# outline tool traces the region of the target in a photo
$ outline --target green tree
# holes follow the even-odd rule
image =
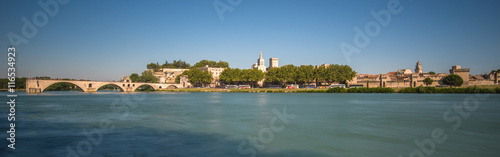
[[[339,76],[338,80],[342,82],[350,81],[355,77],[356,73],[350,66],[346,65],[341,65],[339,70]],[[347,87],[347,84],[346,85]]]
[[[218,63],[217,61],[216,67],[227,68],[229,68],[229,66],[228,62],[223,61],[219,61]]]
[[[233,69],[231,68],[227,68],[220,74],[219,79],[222,81],[226,84],[240,84],[242,80],[242,70],[241,70],[237,68]]]
[[[184,62],[186,61],[178,60],[180,61],[173,60],[173,63],[168,63],[170,62],[166,61],[165,62],[162,66],[162,67],[167,68],[182,68],[184,69],[192,67],[189,65],[191,64]]]
[[[283,79],[279,77],[280,73],[280,68],[274,67],[270,67],[272,68],[269,68],[267,72],[265,74],[265,82],[268,84],[277,84],[281,85],[282,80]]]
[[[427,74],[435,75],[436,73],[433,71],[431,71]]]
[[[262,80],[264,78],[264,74],[261,70],[255,69],[243,69],[245,70],[241,70],[241,73],[239,78],[241,78],[242,83],[250,84],[252,88],[256,85],[257,85],[257,82]]]
[[[351,67],[347,65],[343,65],[333,64],[327,67],[321,66],[317,68],[314,69],[314,75],[316,79],[316,83],[318,86],[321,82],[325,82],[330,85],[334,82],[344,83],[349,80],[351,80],[355,77],[356,73],[357,72],[353,71]]]
[[[426,83],[426,86],[431,85],[433,83],[433,79],[429,78],[425,78],[423,81],[425,85]]]
[[[179,84],[180,82],[180,77],[184,75],[177,75],[175,79],[175,83]]]
[[[297,67],[291,64],[279,68],[280,70],[280,72],[278,76],[282,78],[281,79],[284,86],[287,83],[292,83],[296,84],[297,83],[296,76]]]
[[[200,69],[196,68],[193,69],[182,72],[184,73],[181,74],[189,76],[188,77],[188,81],[195,86],[198,86],[205,87],[205,85],[210,83],[213,79],[212,75],[210,72],[206,71],[201,71]]]
[[[322,66],[320,66],[314,69],[314,74],[316,82],[316,86],[320,85],[321,83],[322,82],[326,80],[326,74],[327,72],[326,67]]]
[[[455,86],[457,87],[462,85],[463,84],[463,80],[459,75],[453,74],[451,74],[443,78],[443,84],[451,86]]]
[[[154,75],[151,71],[147,70],[143,72],[141,77],[140,77],[141,82],[152,83],[156,83],[158,82],[158,78],[154,76]]]
[[[333,81],[334,82],[338,82],[340,78],[339,72],[340,68],[341,67],[337,64],[333,64],[335,65],[331,65],[326,68],[324,74],[324,81],[328,83],[328,85],[331,85]]]
[[[158,66],[158,63],[151,63],[146,66],[147,68],[148,69],[153,69],[156,73],[156,71],[160,71],[158,70],[162,67]]]
[[[201,68],[206,66],[207,64],[210,67],[216,67],[225,68],[229,68],[229,64],[227,62],[223,61],[215,62],[216,61],[205,60],[201,60],[201,61],[197,63],[192,67],[197,68]]]
[[[132,82],[137,82],[141,81],[141,77],[136,73],[133,73],[129,76]]]
[[[25,89],[26,87],[26,78],[24,77],[20,78],[15,78],[15,89]],[[4,78],[0,79],[0,88],[4,89],[8,89],[8,87],[10,80],[7,78]]]
[[[314,72],[314,66],[310,65],[302,65],[297,69],[296,74],[296,79],[299,84],[304,85],[306,83],[313,81],[315,77]]]

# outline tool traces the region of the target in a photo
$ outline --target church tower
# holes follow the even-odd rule
[[[265,62],[262,56],[262,51],[260,51],[260,55],[258,60],[257,58],[257,63],[255,63],[252,67],[253,69],[257,69],[263,71],[261,72],[266,72],[266,69]]]
[[[418,63],[417,61],[415,68],[415,73],[420,73],[418,74],[422,73],[423,69],[422,71],[422,67],[420,62],[418,59]]]
[[[264,60],[262,56],[262,51],[260,51],[260,56],[258,60],[257,59],[258,66],[265,66]]]

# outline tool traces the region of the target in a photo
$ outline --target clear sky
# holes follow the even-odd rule
[[[214,0],[123,1],[119,0],[96,1],[98,0],[80,1],[73,0],[66,4],[58,4],[59,11],[51,16],[39,6],[38,1],[22,0],[1,0],[0,5],[0,48],[4,55],[0,55],[0,69],[4,69],[0,77],[7,77],[7,48],[11,43],[8,36],[9,31],[24,38],[22,31],[26,25],[22,20],[23,16],[33,23],[33,15],[37,17],[39,27],[35,35],[26,38],[27,42],[17,45],[17,76],[22,77],[47,76],[53,77],[98,80],[118,80],[127,74],[144,72],[147,63],[162,62],[183,59],[192,65],[202,59],[227,61],[234,68],[250,68],[262,50],[267,66],[269,57],[278,57],[280,66],[287,64],[301,65],[338,64],[347,64],[360,73],[379,74],[406,68],[414,69],[416,61],[421,60],[424,72],[433,71],[440,73],[447,73],[451,66],[456,65],[471,69],[471,74],[487,73],[500,67],[500,0],[413,0],[400,0],[401,13],[391,15],[391,19],[385,27],[381,26],[379,33],[370,38],[370,43],[358,50],[362,52],[350,55],[350,61],[347,60],[339,45],[343,42],[355,46],[354,39],[357,34],[353,28],[358,27],[364,30],[366,25],[377,20],[369,13],[388,9],[389,0],[344,0],[244,0],[239,4],[231,4],[226,0],[219,1],[232,10],[223,13],[224,20],[220,19],[213,4]],[[43,20],[43,14],[47,15],[47,20]],[[53,0],[39,0],[47,3]],[[377,30],[371,27],[371,31]]]

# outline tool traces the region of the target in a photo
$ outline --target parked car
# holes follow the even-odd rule
[[[305,85],[301,88],[308,89],[316,88],[315,87],[315,85]]]
[[[228,89],[238,89],[239,88],[238,85],[226,85],[225,88]]]
[[[239,89],[249,89],[252,87],[249,85],[239,85]]]
[[[345,88],[346,88],[346,85],[344,84],[333,84],[329,87],[332,88],[338,87]]]
[[[299,85],[297,84],[290,84],[285,87],[288,89],[295,89],[299,88]]]
[[[268,85],[267,88],[282,88],[282,86],[280,85]]]

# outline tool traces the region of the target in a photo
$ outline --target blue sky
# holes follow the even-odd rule
[[[169,61],[181,59],[193,64],[203,59],[228,61],[233,68],[249,68],[258,59],[259,51],[263,51],[267,66],[269,57],[278,57],[280,66],[287,64],[301,65],[338,64],[347,64],[360,73],[379,74],[406,68],[414,69],[417,59],[422,62],[424,72],[433,71],[446,74],[452,65],[460,65],[465,68],[471,68],[471,74],[487,73],[500,67],[500,1],[492,0],[475,1],[471,0],[421,0],[415,1],[403,0],[399,2],[403,10],[398,14],[392,14],[389,24],[385,27],[381,27],[379,34],[370,38],[371,42],[358,53],[350,56],[349,62],[338,45],[343,42],[354,45],[355,27],[363,28],[371,21],[376,21],[369,11],[387,10],[389,0],[361,1],[316,0],[312,1],[300,0],[242,0],[242,4],[231,6],[234,10],[223,13],[224,20],[220,20],[211,0],[123,1],[114,0],[104,1],[73,1],[66,4],[59,4],[59,11],[52,17],[48,16],[48,20],[27,43],[22,43],[17,46],[17,76],[23,77],[46,76],[65,78],[100,80],[118,80],[127,74],[144,72],[147,63]],[[0,4],[0,47],[5,54],[11,43],[6,35],[10,32],[22,36],[23,23],[22,16],[32,21],[33,15],[40,11],[46,14],[36,1],[20,0],[2,0]],[[0,69],[7,69],[7,64],[0,64]],[[7,60],[6,55],[0,55],[0,60]],[[225,0],[219,0],[224,4],[231,5]],[[0,73],[0,77],[6,77],[6,73]]]

